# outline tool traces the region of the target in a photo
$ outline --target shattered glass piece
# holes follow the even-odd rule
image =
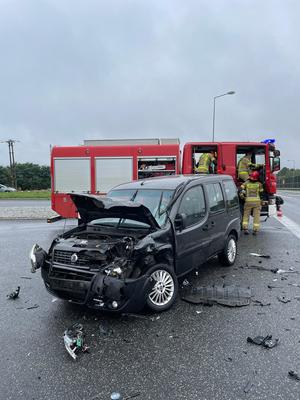
[[[190,284],[190,282],[186,279],[184,279],[184,281],[182,283],[183,286],[189,286]]]
[[[267,255],[255,253],[249,253],[250,255],[263,258],[269,259],[272,257],[269,255]]]
[[[13,299],[14,301],[17,297],[18,298],[20,290],[20,286],[18,286],[16,290],[12,291],[11,293],[7,295],[8,299]]]
[[[291,299],[283,295],[281,296],[277,296],[277,298],[280,302],[285,303],[291,302]]]
[[[104,337],[108,337],[112,335],[113,335],[113,331],[110,327],[109,329],[108,323],[107,323],[103,321],[100,325],[99,323],[99,332],[100,336]]]
[[[298,381],[300,381],[300,378],[299,373],[298,375],[295,371],[291,370],[288,372],[288,374],[289,376],[294,379]]]
[[[182,300],[186,301],[193,304],[199,304],[210,305],[217,304],[225,306],[233,307],[237,307],[246,306],[250,304],[252,293],[251,289],[247,288],[231,285],[229,286],[222,286],[200,287],[194,287],[188,288],[184,290],[181,296]]]
[[[111,395],[111,400],[121,400],[122,398],[121,399],[121,394],[117,392],[113,392]]]
[[[244,393],[249,393],[252,388],[253,388],[255,379],[256,371],[253,371],[252,374],[251,378],[248,381],[243,390],[244,390]]]

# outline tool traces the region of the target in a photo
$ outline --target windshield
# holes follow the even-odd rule
[[[159,226],[161,226],[165,223],[167,215],[165,211],[173,196],[174,192],[173,190],[145,189],[131,190],[133,189],[126,189],[122,190],[113,190],[107,194],[109,198],[120,200],[137,202],[143,205],[148,208],[156,220]],[[123,219],[120,222],[119,219],[109,218],[94,221],[94,223],[100,223],[111,224],[115,225],[118,222],[119,225],[124,227],[129,225],[133,226],[135,223],[137,227],[148,227],[147,224],[135,221]]]

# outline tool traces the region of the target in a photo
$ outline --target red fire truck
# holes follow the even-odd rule
[[[179,139],[147,139],[137,140],[130,139],[126,140],[86,140],[82,146],[74,146],[68,147],[54,146],[51,151],[52,209],[64,218],[76,218],[76,209],[67,193],[78,192],[102,195],[118,184],[133,180],[144,179],[148,177],[168,175],[181,173],[186,174],[194,174],[196,164],[201,154],[212,151],[216,154],[217,162],[214,173],[231,175],[235,180],[238,187],[242,183],[238,181],[237,169],[238,162],[248,151],[252,153],[252,163],[261,165],[260,171],[261,180],[264,184],[264,195],[265,205],[262,210],[262,215],[270,216],[275,215],[280,206],[281,199],[276,195],[276,177],[274,172],[280,170],[280,152],[275,147],[273,140],[268,140],[261,142],[196,142],[186,143],[183,148],[182,166],[180,160],[180,146]]]
[[[282,199],[276,195],[277,186],[276,185],[276,175],[273,173],[280,170],[280,151],[275,148],[275,139],[267,139],[261,142],[194,142],[186,143],[183,148],[182,170],[182,174],[191,174],[195,172],[196,164],[203,153],[207,153],[212,151],[215,153],[217,162],[215,167],[214,173],[231,175],[234,179],[238,188],[242,183],[238,178],[238,170],[237,168],[239,160],[246,154],[250,152],[252,154],[251,159],[252,163],[260,166],[259,170],[260,174],[260,180],[264,185],[264,204],[262,208],[261,215],[270,216],[276,215],[276,213],[282,203]]]
[[[124,182],[156,176],[160,176],[180,173],[180,148],[178,139],[150,139],[132,140],[109,140],[85,141],[83,146],[54,146],[51,151],[51,170],[52,192],[51,201],[52,209],[64,218],[74,218],[77,214],[73,203],[67,193],[78,192],[102,195],[106,193],[113,187]]]

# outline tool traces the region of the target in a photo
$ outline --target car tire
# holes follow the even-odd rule
[[[154,281],[154,285],[153,285],[148,293],[147,292],[146,303],[147,307],[152,311],[157,312],[161,312],[166,310],[170,308],[174,303],[177,297],[178,291],[178,281],[173,269],[173,268],[166,264],[158,264],[151,268],[148,273]]]
[[[230,234],[227,239],[223,250],[218,256],[219,262],[224,266],[232,266],[235,262],[237,254],[237,240],[235,236]]]

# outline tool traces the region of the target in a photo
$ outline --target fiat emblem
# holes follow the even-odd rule
[[[72,263],[76,263],[78,259],[78,257],[76,253],[74,253],[73,255],[72,253],[71,260]]]

